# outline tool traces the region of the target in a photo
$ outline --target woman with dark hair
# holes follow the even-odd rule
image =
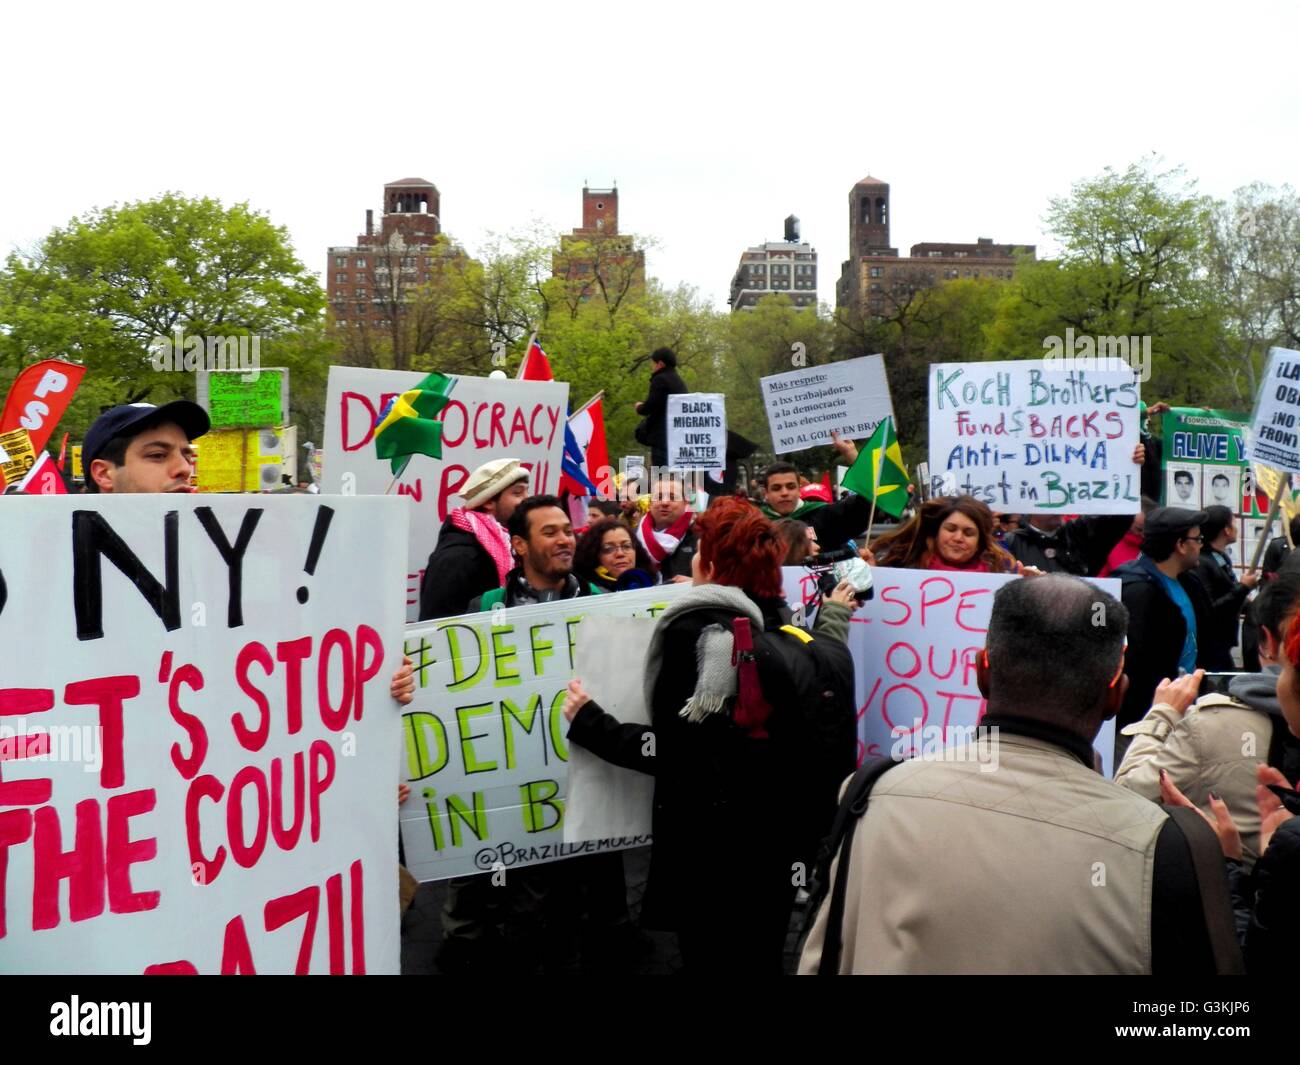
[[[625,524],[616,518],[606,518],[591,525],[579,538],[574,554],[573,569],[579,579],[591,583],[606,592],[653,586],[658,580],[658,571],[645,549],[632,535]]]
[[[873,564],[891,567],[979,572],[1037,574],[1037,568],[1023,566],[998,544],[994,535],[993,514],[988,506],[970,496],[936,497],[924,503],[913,517],[900,528],[877,539],[863,556]]]
[[[697,519],[698,549],[693,558],[693,587],[659,614],[645,661],[645,685],[650,704],[651,724],[621,724],[588,698],[578,679],[571,682],[563,710],[571,724],[568,739],[607,761],[654,776],[653,852],[641,923],[677,931],[685,968],[691,972],[729,972],[747,976],[779,974],[794,891],[791,868],[799,858],[801,810],[788,801],[771,801],[773,782],[799,779],[799,740],[805,706],[790,696],[772,656],[759,652],[746,656],[746,633],[775,632],[790,623],[790,612],[782,596],[781,562],[785,551],[767,519],[745,500],[724,496]],[[853,601],[853,586],[846,581],[822,603],[816,631],[830,640],[845,640]],[[845,655],[842,680],[852,687],[851,666]]]
[[[820,546],[814,529],[805,522],[791,518],[784,518],[774,522],[774,531],[785,547],[783,565],[790,566],[803,564],[808,558],[816,556],[820,551]]]

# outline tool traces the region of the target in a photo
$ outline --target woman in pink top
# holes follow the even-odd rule
[[[899,529],[877,539],[867,553],[869,562],[883,566],[973,572],[1032,574],[1038,572],[1032,567],[1024,567],[997,543],[993,530],[993,515],[988,506],[970,496],[938,497],[924,503],[915,516]]]

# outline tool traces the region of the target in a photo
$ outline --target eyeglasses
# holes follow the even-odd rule
[[[1180,542],[1187,541],[1196,542],[1203,545],[1205,543],[1205,539],[1204,535],[1200,535],[1193,537],[1186,537],[1180,538]]]
[[[632,543],[615,543],[601,545],[600,552],[603,555],[611,555],[623,553],[633,553],[634,549]]]

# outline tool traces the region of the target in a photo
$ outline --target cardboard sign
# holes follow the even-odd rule
[[[283,425],[289,420],[289,370],[285,368],[266,368],[257,370],[198,371],[196,379],[196,401],[208,411],[213,428],[256,428]]]
[[[197,456],[195,473],[199,491],[228,493],[268,491],[281,487],[283,459],[282,429],[213,429],[195,442]]]
[[[932,495],[970,494],[995,510],[1022,513],[1111,514],[1136,513],[1140,508],[1140,469],[1131,459],[1138,441],[1139,390],[1133,374],[1126,370],[1057,369],[1055,363],[1037,361],[935,364],[930,367],[929,461]]]
[[[405,584],[409,621],[417,621],[420,579],[449,510],[464,503],[459,491],[470,474],[488,460],[513,457],[534,473],[529,489],[533,495],[558,491],[568,397],[568,383],[500,380],[457,376],[450,399],[440,418],[444,427],[441,460],[416,454],[395,484],[389,461],[376,456],[373,435],[375,419],[390,398],[421,383],[426,373],[331,366],[326,406],[324,460],[319,490],[326,494],[395,494],[409,498],[410,530]]]
[[[783,454],[830,443],[832,430],[846,439],[867,438],[885,418],[893,415],[883,356],[873,355],[768,376],[760,379],[775,454]]]
[[[568,683],[576,674],[576,647],[586,639],[605,640],[605,618],[651,618],[688,588],[687,584],[664,586],[450,618],[407,628],[405,649],[416,665],[416,699],[404,709],[405,775],[413,794],[402,809],[401,824],[407,869],[423,881],[538,863],[583,853],[645,844],[649,834],[648,805],[640,821],[625,821],[627,834],[616,840],[576,840],[565,831],[569,766],[568,725],[561,713]],[[624,636],[620,648],[623,672],[639,678],[648,633],[637,651],[636,636]],[[600,792],[588,789],[586,801],[601,804]]]
[[[388,691],[400,663],[401,603],[397,593],[405,515],[397,500],[129,495],[10,498],[4,505],[22,535],[0,543],[0,642],[9,647],[0,710],[0,973],[397,973],[399,966],[395,754],[400,748],[400,714]]]
[[[666,421],[668,466],[673,469],[689,470],[724,471],[726,463],[726,432],[725,397],[720,394],[692,393],[667,396]]]
[[[1274,347],[1270,352],[1269,362],[1260,387],[1250,433],[1249,458],[1253,462],[1295,475],[1300,474],[1300,352]]]
[[[1012,576],[873,567],[875,595],[853,615],[848,644],[854,661],[859,742],[858,763],[869,757],[906,757],[943,748],[968,737],[967,728],[976,725],[986,709],[975,680],[975,658],[984,647],[994,593],[1009,580],[1027,579]],[[783,569],[786,599],[792,604],[812,605],[817,595],[816,578],[801,566]],[[1106,776],[1113,775],[1114,720],[1106,722],[1093,744],[1102,756]],[[1120,581],[1103,578],[1092,582],[1118,599]]]

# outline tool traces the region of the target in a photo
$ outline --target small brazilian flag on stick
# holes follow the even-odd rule
[[[414,388],[394,397],[384,408],[375,422],[374,440],[378,458],[390,460],[394,478],[400,476],[415,453],[437,458],[441,457],[442,422],[434,419],[446,405],[454,383],[452,377],[436,372],[430,374]]]
[[[886,416],[860,451],[858,457],[843,478],[842,486],[864,497],[874,499],[876,507],[896,518],[900,517],[907,504],[909,496],[907,488],[909,481],[898,440],[893,427],[892,417]]]

